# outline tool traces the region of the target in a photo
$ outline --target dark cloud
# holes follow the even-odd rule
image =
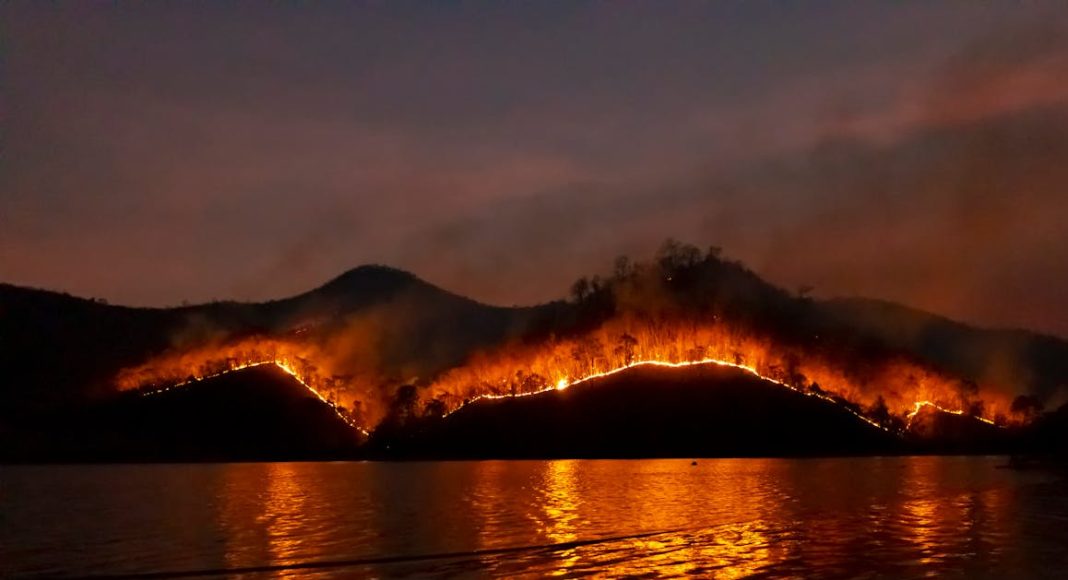
[[[873,294],[988,324],[1031,326],[1067,335],[1064,227],[1065,81],[1064,9],[1053,4],[1022,12],[1017,5],[829,4],[819,11],[758,2],[734,5],[498,4],[179,4],[127,5],[7,3],[2,7],[4,144],[0,169],[0,279],[144,305],[227,297],[262,299],[301,291],[361,262],[387,262],[484,301],[509,304],[543,301],[560,295],[575,276],[605,267],[616,253],[645,254],[667,236],[720,246],[783,285],[814,284],[824,294]]]

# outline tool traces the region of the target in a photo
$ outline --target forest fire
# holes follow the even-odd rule
[[[537,395],[555,390],[559,391],[573,386],[608,377],[631,369],[643,367],[655,367],[682,368],[700,366],[715,366],[735,368],[750,374],[760,379],[795,391],[807,396],[812,396],[836,404],[841,402],[825,394],[797,389],[778,380],[761,375],[752,367],[715,359],[704,359],[696,361],[688,361],[675,363],[652,360],[636,361],[621,367],[583,377],[572,381],[562,378],[553,386],[539,390],[512,394],[495,395],[491,394],[480,395],[468,400],[445,414],[446,416],[480,400],[490,400]],[[847,407],[848,411],[863,421],[875,427],[889,432],[890,428],[875,421],[861,413]]]
[[[427,414],[448,415],[477,401],[531,396],[555,390],[562,390],[641,366],[680,368],[707,365],[734,368],[781,387],[838,405],[867,423],[887,431],[906,429],[923,406],[958,415],[968,414],[962,408],[953,408],[949,401],[962,396],[960,382],[914,364],[901,361],[882,362],[851,375],[811,353],[773,348],[750,336],[729,331],[722,325],[687,325],[671,329],[663,325],[650,325],[623,318],[609,322],[581,337],[554,340],[531,345],[509,345],[496,352],[478,354],[465,365],[449,370],[418,390]],[[388,392],[390,385],[360,386],[353,383],[352,375],[329,374],[313,346],[283,340],[248,339],[226,346],[218,345],[165,356],[122,372],[115,382],[123,389],[146,389],[149,395],[222,374],[272,363],[295,378],[348,424],[367,434],[385,414],[384,396],[355,400],[350,408],[338,402],[361,392]],[[983,409],[987,412],[1001,408],[986,400]],[[992,425],[994,420],[976,413],[975,418]]]
[[[961,416],[966,415],[965,411],[948,409],[930,401],[915,401],[913,411],[906,416],[907,421],[905,426],[911,427],[913,421],[920,412],[925,408],[931,408],[943,413],[951,414]],[[996,422],[978,415],[971,415],[974,419],[993,426],[997,426]]]
[[[123,370],[115,380],[120,390],[171,388],[199,379],[253,365],[273,363],[287,371],[352,424],[370,431],[391,415],[441,417],[480,400],[522,397],[568,388],[639,366],[687,367],[697,365],[716,365],[738,369],[768,382],[836,404],[868,423],[891,432],[905,431],[924,406],[1002,426],[1011,420],[1009,397],[1004,391],[979,384],[940,370],[902,352],[866,344],[839,329],[811,323],[811,303],[764,283],[737,263],[722,260],[714,248],[703,258],[696,248],[668,242],[652,263],[633,263],[621,258],[611,279],[577,282],[567,316],[555,319],[539,332],[533,331],[467,355],[463,361],[419,379],[405,379],[379,361],[374,340],[346,341],[342,329],[337,335],[254,337],[165,354],[136,367]]]
[[[337,403],[339,388],[334,378],[322,378],[317,372],[317,368],[304,358],[288,351],[294,346],[284,342],[265,340],[244,341],[228,348],[204,349],[168,355],[141,366],[124,370],[116,380],[116,384],[121,390],[142,389],[145,396],[156,395],[197,382],[249,368],[272,365],[288,374],[323,403],[330,407],[337,416],[348,425],[366,435],[370,434],[363,426],[356,423],[351,412]]]
[[[728,330],[726,326],[714,323],[705,325],[686,324],[671,328],[663,325],[644,325],[635,320],[617,319],[580,338],[558,340],[531,346],[518,345],[480,356],[461,367],[448,371],[421,391],[426,400],[439,399],[445,403],[446,414],[478,400],[525,396],[565,388],[640,366],[687,367],[697,365],[715,365],[735,368],[777,385],[840,405],[871,425],[892,430],[895,417],[904,424],[918,406],[926,405],[961,416],[969,413],[952,401],[972,402],[977,389],[966,383],[905,360],[880,360],[865,368],[846,368],[824,359],[817,350],[776,348],[756,338]],[[975,417],[993,425],[992,416],[1004,410],[1004,401],[993,396],[976,406]]]

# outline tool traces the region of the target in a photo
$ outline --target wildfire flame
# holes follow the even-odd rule
[[[679,368],[710,365],[734,368],[750,374],[760,379],[792,390],[807,396],[812,396],[832,403],[839,404],[837,400],[827,395],[798,389],[773,378],[761,375],[752,367],[715,359],[705,359],[697,361],[688,361],[675,363],[651,360],[633,362],[627,365],[607,371],[593,374],[573,381],[563,378],[559,379],[554,386],[534,391],[503,395],[485,394],[470,399],[448,412],[446,416],[455,412],[466,406],[484,400],[497,400],[518,397],[524,397],[537,395],[552,391],[560,391],[570,387],[617,374],[630,369],[649,366],[654,367]],[[845,408],[852,414],[863,421],[875,427],[890,432],[888,428],[865,416],[851,409]]]
[[[333,393],[325,393],[312,384],[324,382],[312,371],[315,367],[303,362],[301,358],[277,354],[279,343],[264,341],[269,348],[255,349],[243,348],[235,350],[219,349],[216,353],[228,353],[232,356],[203,355],[203,360],[194,354],[190,359],[190,353],[182,353],[160,361],[155,361],[157,365],[146,365],[123,371],[115,381],[120,389],[145,388],[144,396],[153,396],[197,382],[250,368],[272,365],[288,374],[309,392],[326,405],[345,423],[365,436],[370,432],[357,423],[345,409],[339,406]],[[245,353],[243,358],[234,358],[233,352]],[[197,365],[188,364],[190,360],[201,360]],[[188,378],[175,381],[174,377],[184,375]],[[153,386],[162,383],[166,386]]]
[[[818,344],[803,348],[782,348],[769,341],[714,321],[667,324],[662,321],[641,321],[621,317],[581,336],[522,344],[512,344],[474,356],[464,364],[441,374],[418,390],[422,402],[440,401],[445,416],[477,401],[529,396],[565,389],[640,366],[682,368],[705,364],[735,368],[770,383],[838,405],[872,426],[892,432],[885,417],[873,411],[882,403],[886,415],[901,418],[906,429],[924,406],[960,416],[967,413],[949,402],[960,398],[960,381],[906,360],[880,360],[863,369],[844,369],[829,357],[834,353]],[[390,386],[377,376],[340,372],[352,369],[331,366],[332,357],[321,348],[298,340],[261,337],[166,354],[139,366],[123,370],[115,380],[120,389],[144,389],[149,395],[245,368],[272,363],[296,379],[352,427],[368,434],[384,416]],[[992,415],[1005,407],[1004,402],[985,393],[982,421],[993,425]],[[339,400],[354,400],[352,408],[341,405]]]
[[[933,402],[924,400],[925,401],[918,401],[914,403],[914,409],[906,416],[907,422],[906,424],[909,428],[915,418],[924,407],[929,407],[941,412],[961,416],[967,414],[962,410],[954,410],[943,407]],[[973,415],[973,418],[990,425],[996,425],[994,421],[981,416]]]
[[[512,345],[475,357],[466,364],[443,374],[421,391],[425,398],[443,400],[450,412],[479,400],[526,396],[566,388],[638,366],[686,367],[696,365],[715,365],[735,368],[777,385],[841,405],[845,409],[869,423],[883,427],[889,422],[880,413],[906,420],[923,404],[961,416],[968,413],[952,404],[957,400],[969,401],[975,394],[966,392],[965,382],[902,358],[885,358],[867,363],[867,367],[851,369],[833,360],[834,352],[819,345],[786,348],[718,322],[683,321],[671,324],[630,319],[620,317],[581,337],[545,341],[530,345]],[[1006,408],[1006,401],[996,392],[984,392],[981,420],[993,425],[992,416]]]

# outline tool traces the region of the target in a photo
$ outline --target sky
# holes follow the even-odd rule
[[[864,296],[892,300],[976,324],[1028,328],[1068,336],[1068,6],[1052,2],[752,2],[102,3],[5,2],[0,8],[0,281],[104,298],[113,303],[159,306],[216,299],[265,300],[302,292],[362,263],[398,266],[450,290],[493,304],[530,304],[559,298],[580,275],[608,271],[615,255],[646,257],[667,237],[722,250],[784,288],[812,285],[819,297]]]

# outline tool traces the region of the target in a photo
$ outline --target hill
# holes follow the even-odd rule
[[[287,373],[272,365],[263,365],[196,382],[185,387],[149,395],[129,394],[83,407],[55,412],[44,425],[38,421],[20,421],[6,434],[5,440],[23,442],[18,446],[5,446],[3,460],[11,461],[221,461],[319,459],[354,457],[363,437],[339,417],[334,411]]]
[[[1016,385],[1019,390],[1037,395],[1041,400],[1053,396],[1058,388],[1068,385],[1068,342],[1058,338],[1018,329],[981,329],[916,309],[884,301],[859,298],[829,300],[819,303],[822,318],[828,324],[847,328],[859,337],[909,352],[954,374],[982,382]]]
[[[996,395],[1003,414],[1013,393],[1034,393],[1038,403],[1027,412],[1033,418],[1068,380],[1068,342],[1028,332],[979,329],[895,304],[859,299],[818,301],[772,286],[739,262],[723,259],[715,247],[705,253],[669,240],[650,262],[617,261],[611,277],[578,280],[568,300],[529,308],[493,307],[444,291],[408,273],[381,266],[360,266],[305,294],[263,303],[221,302],[175,308],[128,308],[46,291],[0,285],[0,433],[22,433],[28,424],[55,425],[54,414],[80,405],[107,406],[126,399],[117,392],[116,377],[129,369],[127,388],[167,385],[249,363],[280,359],[334,400],[359,424],[371,428],[398,409],[405,415],[434,416],[480,394],[535,391],[564,377],[583,378],[586,369],[621,367],[629,360],[699,360],[708,357],[761,365],[760,374],[807,391],[864,394],[851,401],[869,412],[887,412],[881,393],[894,396],[892,414],[901,421],[914,400],[934,398],[945,406],[982,414],[983,396]],[[581,454],[659,453],[773,454],[783,425],[812,432],[802,447],[780,453],[850,453],[838,424],[824,437],[818,429],[828,409],[817,398],[783,399],[797,394],[761,383],[734,399],[718,378],[709,393],[698,393],[695,384],[710,380],[654,377],[617,385],[618,405],[608,395],[594,404],[570,391],[533,398],[530,408],[508,399],[489,406],[521,426],[528,411],[536,415],[559,396],[579,398],[575,406],[596,415],[602,407],[620,413],[646,399],[655,402],[659,427],[643,432],[652,442],[639,443],[617,424],[600,425],[612,440],[597,440],[596,430],[587,432]],[[732,423],[735,414],[712,421],[731,426],[722,433],[698,422],[729,406],[747,412],[752,426]],[[506,454],[564,454],[565,431],[555,445],[542,440],[529,449],[501,449]],[[458,453],[486,453],[460,435],[466,428],[449,427]],[[676,385],[691,404],[674,404],[662,398],[661,384]],[[452,416],[441,426],[466,424],[467,413],[487,413],[481,404]],[[716,437],[737,438],[740,432],[753,444],[715,448]],[[909,390],[922,383],[937,379],[942,389],[933,396]],[[407,402],[421,408],[393,407],[400,392],[415,393]],[[701,445],[687,447],[685,433],[700,434]],[[566,405],[542,417],[570,416]],[[809,413],[817,419],[791,424],[794,416]],[[494,433],[494,419],[479,418],[483,427]],[[574,392],[607,392],[593,384]],[[669,417],[686,418],[687,432]],[[264,344],[269,355],[247,350]],[[610,446],[628,440],[627,452]],[[864,444],[855,449],[877,449],[860,435]],[[421,446],[411,453],[440,453]],[[291,351],[271,351],[278,343]],[[779,411],[761,412],[765,403]]]
[[[787,389],[733,368],[708,365],[686,369],[638,367],[572,387],[531,396],[478,401],[444,418],[407,428],[377,431],[370,444],[377,454],[390,457],[477,458],[556,457],[693,457],[842,455],[904,452],[903,440],[867,423],[839,405]]]
[[[166,350],[254,335],[281,336],[298,332],[325,337],[358,323],[361,332],[373,335],[383,365],[412,374],[429,373],[456,363],[473,350],[518,334],[554,308],[502,308],[486,306],[435,287],[405,272],[380,266],[364,266],[348,272],[318,288],[290,298],[262,303],[221,302],[173,308],[135,308],[111,305],[58,293],[0,284],[0,366],[6,375],[0,386],[0,423],[9,412],[46,411],[54,406],[115,394],[111,381],[121,368],[137,365]]]

